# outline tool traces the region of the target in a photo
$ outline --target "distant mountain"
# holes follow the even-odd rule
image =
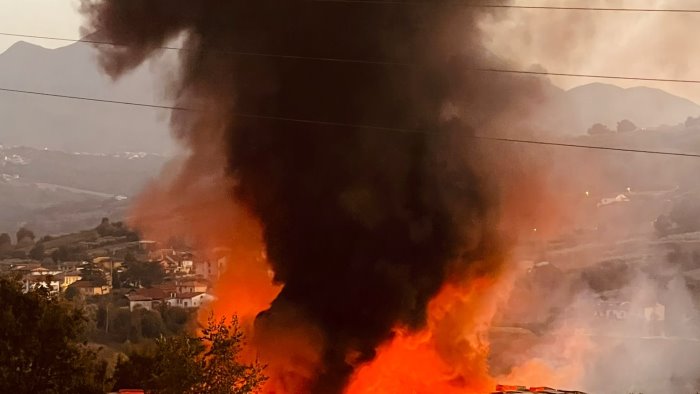
[[[548,97],[536,117],[535,124],[557,133],[572,135],[585,133],[589,127],[595,123],[602,123],[614,130],[619,120],[628,119],[641,128],[646,128],[664,125],[674,125],[684,122],[688,116],[700,116],[700,105],[681,97],[676,96],[659,89],[644,87],[622,88],[613,85],[600,83],[592,83],[565,91],[551,86],[546,93]]]
[[[72,152],[111,153],[126,151],[164,153],[173,151],[173,143],[168,134],[168,111],[38,96],[0,92],[0,144],[11,145],[20,145]],[[115,100],[149,103],[162,103],[160,84],[146,64],[118,81],[114,82],[100,71],[96,61],[97,51],[89,44],[77,43],[57,49],[47,49],[23,42],[18,42],[0,55],[0,87]]]
[[[29,146],[71,152],[110,153],[127,151],[160,153],[173,152],[174,144],[168,133],[168,112],[163,110],[0,92],[0,144]],[[89,44],[77,43],[56,49],[47,49],[23,42],[18,42],[0,55],[0,87],[115,100],[163,104],[162,76],[172,71],[174,54],[165,52],[156,65],[147,63],[115,82],[101,72],[97,64],[97,51]],[[691,101],[660,90],[646,87],[622,88],[610,84],[592,83],[565,91],[547,84],[544,102],[538,104],[538,109],[531,122],[534,127],[565,135],[582,135],[593,123],[603,123],[614,129],[619,120],[628,119],[643,128],[682,123],[688,116],[700,116],[700,106]]]

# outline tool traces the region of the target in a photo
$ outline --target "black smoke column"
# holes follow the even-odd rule
[[[420,328],[426,321],[426,305],[454,270],[453,262],[470,263],[491,240],[486,229],[491,200],[467,164],[470,158],[452,158],[453,144],[464,144],[462,151],[470,152],[469,131],[504,107],[511,92],[488,81],[489,75],[468,70],[483,61],[475,25],[477,9],[451,2],[387,3],[320,2],[297,0],[83,0],[83,12],[90,18],[86,29],[97,32],[97,38],[125,45],[101,48],[103,68],[115,78],[141,63],[178,34],[185,33],[185,50],[180,52],[183,70],[177,86],[179,105],[201,108],[205,111],[174,114],[174,128],[184,142],[196,140],[199,119],[216,115],[227,139],[227,172],[237,183],[231,199],[244,204],[260,219],[275,279],[285,285],[270,309],[259,316],[257,326],[260,337],[298,319],[317,328],[324,336],[322,363],[306,388],[313,393],[341,393],[354,367],[373,358],[376,346],[390,338],[393,326]],[[370,124],[388,129],[360,127]]]

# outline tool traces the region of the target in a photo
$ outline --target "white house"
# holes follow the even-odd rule
[[[150,297],[141,296],[137,295],[131,295],[127,296],[129,303],[130,312],[137,308],[142,308],[148,310],[152,310],[153,306],[153,299]]]
[[[207,281],[199,279],[188,279],[176,282],[176,292],[184,294],[187,293],[203,293],[208,290],[209,284]]]
[[[139,289],[128,294],[126,296],[130,304],[130,310],[134,310],[136,308],[141,308],[149,310],[155,308],[164,303],[170,305],[175,296],[174,292],[164,290],[163,288],[155,288],[147,288]]]
[[[214,299],[214,297],[209,294],[202,292],[194,292],[192,293],[187,293],[177,294],[175,299],[168,300],[168,304],[171,306],[174,306],[186,308],[197,308],[206,303]]]

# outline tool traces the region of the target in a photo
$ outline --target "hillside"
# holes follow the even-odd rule
[[[157,175],[166,159],[161,156],[129,153],[109,155],[71,154],[63,152],[14,147],[16,148],[0,147],[0,232],[15,232],[19,226],[26,225],[40,233],[60,233],[74,231],[105,216],[120,218],[124,216],[130,201],[151,178]]]

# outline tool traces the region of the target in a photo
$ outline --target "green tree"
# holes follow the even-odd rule
[[[155,352],[144,351],[133,353],[126,359],[120,360],[116,367],[114,376],[116,383],[114,389],[132,388],[137,387],[165,394],[192,394],[196,393],[209,394],[242,394],[258,392],[267,378],[264,374],[264,366],[258,363],[248,364],[241,361],[240,356],[243,344],[243,334],[235,316],[228,324],[226,319],[217,320],[210,316],[207,326],[202,331],[202,335],[198,337],[184,334],[170,337],[162,337],[157,341]]]
[[[127,264],[137,262],[137,260],[135,256],[132,252],[127,252],[124,257],[124,262]]]
[[[692,195],[674,202],[674,204],[669,215],[670,220],[675,223],[680,232],[689,232],[698,231],[700,228],[700,202],[698,199],[699,195]]]
[[[71,301],[75,299],[80,296],[80,292],[79,289],[73,286],[69,286],[65,291],[64,294],[64,298]]]
[[[671,233],[674,226],[674,224],[671,220],[668,215],[663,214],[658,216],[656,220],[652,223],[658,235],[663,237]]]
[[[601,135],[614,133],[607,126],[600,123],[597,123],[593,125],[586,131],[590,135]]]
[[[51,257],[54,261],[54,262],[58,264],[69,260],[68,254],[69,254],[68,248],[64,246],[60,246],[60,247],[56,249],[51,253]]]
[[[37,243],[30,251],[28,255],[31,259],[39,261],[43,260],[45,256],[45,248],[43,244],[44,243]]]
[[[10,235],[7,233],[4,233],[0,234],[0,248],[11,247],[12,245],[12,243]]]
[[[112,338],[117,341],[122,342],[128,340],[137,341],[142,338],[136,336],[137,332],[132,327],[132,313],[127,309],[116,309],[109,317],[110,321],[109,328],[110,326],[109,333]]]
[[[0,305],[4,305],[0,313],[0,382],[0,392],[15,393],[105,393],[106,363],[97,360],[97,352],[89,349],[80,343],[85,331],[86,319],[83,312],[43,291],[33,291],[26,294],[22,293],[20,285],[11,279],[0,277]]]
[[[700,126],[700,117],[688,117],[685,122],[685,127],[688,128],[692,128]]]
[[[619,133],[631,132],[637,130],[637,126],[634,123],[627,119],[625,119],[618,122],[616,130]]]
[[[159,262],[146,262],[132,261],[127,263],[126,264],[126,270],[121,276],[123,285],[131,287],[151,287],[152,285],[162,283],[165,276],[165,272]]]
[[[116,235],[117,231],[117,228],[112,224],[110,222],[108,218],[102,218],[100,225],[98,225],[95,229],[100,236],[107,236]]]
[[[10,235],[6,233],[2,233],[1,235],[0,233],[0,258],[9,256],[10,255],[13,248],[12,241]]]
[[[18,244],[22,244],[31,243],[34,241],[35,237],[34,233],[30,230],[26,229],[25,227],[21,227],[17,232],[16,235],[16,239]]]
[[[164,304],[160,309],[161,316],[167,330],[172,334],[179,334],[185,331],[186,327],[191,321],[195,310],[191,308],[170,307]]]
[[[159,312],[150,310],[140,309],[131,313],[136,314],[139,321],[141,335],[145,338],[158,338],[166,333],[166,328]]]
[[[195,389],[202,385],[204,376],[201,356],[205,350],[202,341],[198,338],[184,335],[158,339],[157,350],[155,361],[156,373],[154,381],[156,390],[164,394],[174,394],[185,393],[190,394],[201,393]]]
[[[108,284],[106,274],[103,269],[97,266],[93,263],[87,265],[82,269],[81,274],[83,280],[90,281],[99,286],[103,286]]]
[[[257,364],[241,364],[240,359],[244,335],[240,328],[239,323],[236,317],[231,318],[231,324],[227,324],[225,317],[217,321],[210,315],[208,322],[208,326],[202,330],[201,340],[207,349],[201,358],[203,377],[195,388],[195,392],[212,394],[225,393],[249,393],[257,391],[267,379],[263,374],[264,366]]]
[[[52,252],[51,257],[56,264],[63,262],[69,261],[73,261],[88,260],[89,258],[86,252],[87,248],[82,245],[63,245],[58,248]]]
[[[95,229],[97,233],[101,236],[126,236],[129,241],[138,241],[138,234],[131,230],[122,222],[117,222],[111,223],[108,218],[102,218],[101,223]]]
[[[138,388],[151,390],[156,387],[154,382],[155,378],[152,372],[155,361],[155,356],[154,352],[147,350],[142,350],[138,352],[131,352],[128,357],[120,356],[117,361],[113,375],[114,385],[115,389],[124,388]]]

